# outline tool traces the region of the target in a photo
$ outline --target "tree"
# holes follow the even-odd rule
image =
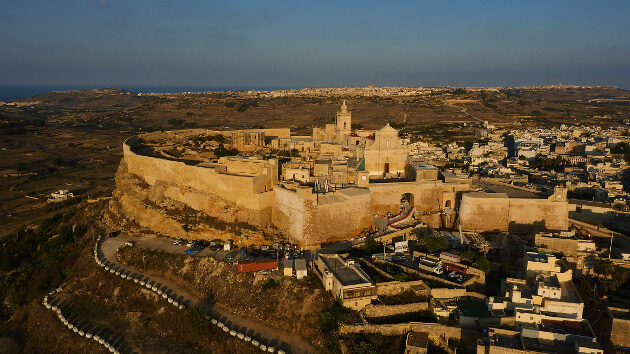
[[[469,262],[473,262],[475,257],[475,253],[469,250],[467,250],[460,253],[460,257],[461,259]]]
[[[486,274],[488,274],[489,273],[491,269],[491,265],[486,256],[485,255],[481,255],[477,260],[476,259],[475,266],[481,270]]]
[[[236,149],[226,149],[222,142],[221,144],[220,142],[219,147],[218,147],[214,149],[214,155],[219,158],[221,157],[228,156],[233,156],[238,154],[238,150]]]
[[[170,119],[166,122],[169,122],[167,123],[175,127],[178,127],[183,125],[186,121],[184,119],[180,119],[174,118],[172,119]]]
[[[423,244],[424,244],[429,252],[431,253],[448,248],[448,244],[446,240],[444,238],[440,237],[424,237],[420,240],[422,245]]]
[[[368,342],[362,342],[352,349],[352,353],[355,354],[377,354],[376,350],[372,344]]]

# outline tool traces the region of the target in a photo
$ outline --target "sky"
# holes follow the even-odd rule
[[[630,0],[584,1],[580,0],[508,1],[311,1],[237,0],[232,1],[190,0],[175,1],[115,0],[0,0],[0,86],[71,85],[103,87],[163,86],[254,87],[355,87],[368,85],[421,87],[438,86],[511,86],[556,84],[607,85],[630,89]]]

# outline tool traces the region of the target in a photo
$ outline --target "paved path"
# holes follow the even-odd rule
[[[99,257],[104,257],[109,267],[130,275],[134,278],[141,278],[145,282],[153,285],[170,296],[177,298],[178,302],[188,306],[201,306],[211,315],[225,324],[231,329],[250,336],[260,342],[291,353],[315,353],[320,351],[299,336],[269,327],[257,320],[250,319],[230,312],[218,306],[214,306],[198,298],[188,290],[176,283],[163,277],[151,275],[147,276],[127,268],[117,261],[117,249],[128,241],[134,241],[137,247],[156,249],[161,249],[173,253],[182,253],[185,247],[174,246],[166,239],[157,238],[135,237],[121,235],[114,238],[105,238],[99,249]]]

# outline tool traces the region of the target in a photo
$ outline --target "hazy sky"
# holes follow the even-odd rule
[[[66,1],[0,0],[0,85],[86,85],[117,87],[145,85],[330,87],[376,85],[424,86],[459,85],[466,86],[552,84],[614,85],[630,90],[630,1],[582,1],[578,0],[510,1],[299,1],[239,0],[215,2],[211,1],[74,0]]]

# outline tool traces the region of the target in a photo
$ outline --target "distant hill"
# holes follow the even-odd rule
[[[101,88],[103,89],[59,91],[54,91],[39,95],[17,99],[10,101],[17,103],[38,102],[38,105],[53,108],[66,108],[79,109],[102,110],[111,110],[134,107],[156,100],[154,97],[140,95],[124,90],[116,88]]]

